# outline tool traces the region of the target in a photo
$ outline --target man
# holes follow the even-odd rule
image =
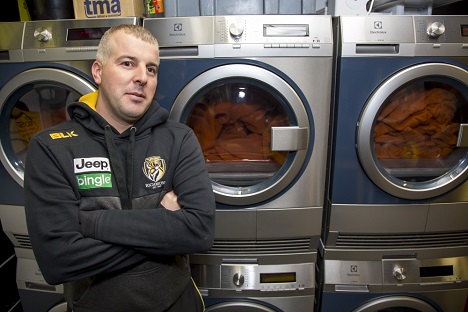
[[[30,239],[37,261],[46,281],[51,284],[64,283],[65,297],[73,312],[90,311],[102,312],[115,311],[204,311],[203,302],[191,278],[187,254],[209,250],[213,246],[215,203],[210,181],[199,144],[192,130],[185,125],[167,120],[169,114],[152,99],[156,90],[159,61],[159,49],[156,39],[143,27],[132,25],[122,25],[109,29],[102,38],[98,49],[96,61],[92,65],[92,75],[99,88],[96,92],[84,96],[76,103],[72,103],[68,109],[71,120],[37,134],[29,144],[25,176],[25,208]]]

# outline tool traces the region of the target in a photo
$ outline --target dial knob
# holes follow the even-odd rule
[[[402,280],[406,279],[406,272],[405,268],[399,266],[395,266],[393,270],[393,276],[399,281],[404,281]]]
[[[427,34],[431,37],[436,38],[440,36],[445,32],[445,25],[439,22],[433,22],[427,29]]]
[[[50,31],[43,27],[38,27],[34,32],[34,36],[38,41],[43,42],[47,42],[51,40],[52,38],[52,34]]]
[[[244,277],[243,275],[239,273],[235,273],[233,277],[233,281],[234,285],[238,286],[238,287],[243,285],[244,283]]]
[[[229,27],[229,31],[231,36],[235,38],[237,38],[241,37],[244,31],[244,28],[242,24],[238,23],[232,23]]]

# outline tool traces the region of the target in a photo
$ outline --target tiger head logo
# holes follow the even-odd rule
[[[163,159],[159,156],[152,156],[146,158],[143,167],[143,171],[146,176],[152,181],[157,182],[162,179],[165,173],[166,169],[166,167],[165,160]]]

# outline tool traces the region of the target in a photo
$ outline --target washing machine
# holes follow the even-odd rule
[[[0,30],[2,46],[0,62],[1,71],[0,79],[0,158],[2,165],[0,169],[0,214],[3,230],[15,246],[17,261],[16,281],[24,311],[52,311],[57,312],[66,311],[66,305],[62,297],[63,289],[62,285],[50,285],[46,283],[35,260],[29,239],[24,211],[23,188],[24,165],[29,141],[32,135],[43,129],[67,120],[66,104],[76,100],[82,95],[97,90],[91,76],[91,65],[94,59],[99,41],[104,32],[112,26],[124,23],[136,24],[141,22],[140,18],[129,17],[127,18],[115,18],[79,20],[32,21],[17,23],[0,23]]]
[[[334,311],[332,301],[341,298],[371,298],[385,296],[377,293],[406,293],[402,299],[419,297],[416,301],[434,301],[432,310],[416,303],[412,311],[463,311],[466,299],[466,276],[462,273],[466,264],[468,228],[467,189],[468,161],[466,129],[468,117],[468,20],[466,16],[424,16],[371,15],[334,18],[336,45],[336,73],[334,83],[334,106],[332,110],[332,132],[329,179],[327,183],[327,198],[317,277],[324,286],[322,305],[324,311]],[[384,311],[385,308],[360,310],[349,299],[341,311]],[[389,299],[390,306],[398,307],[397,300]],[[452,306],[447,303],[453,297]]]
[[[327,312],[339,311],[344,312],[382,312],[386,311],[405,312],[465,312],[468,308],[468,277],[466,268],[468,267],[468,256],[462,255],[444,257],[443,253],[436,254],[433,259],[427,251],[416,251],[412,255],[406,254],[405,256],[396,254],[383,257],[376,257],[375,253],[363,252],[369,257],[365,260],[359,260],[348,257],[334,260],[326,260],[320,311]]]
[[[466,131],[468,116],[468,30],[466,16],[370,16],[343,17],[336,20],[341,33],[337,67],[330,177],[327,195],[326,225],[324,229],[324,242],[326,247],[397,247],[410,244],[414,247],[466,246],[464,236],[468,235],[468,182],[468,155]]]
[[[197,136],[204,154],[217,204],[215,238],[213,248],[207,253],[190,255],[194,278],[208,302],[217,298],[221,301],[208,305],[207,311],[300,311],[312,311],[314,298],[314,267],[321,228],[328,134],[333,56],[331,18],[327,16],[297,15],[230,15],[226,16],[212,16],[144,19],[143,23],[159,40],[161,60],[156,98],[170,113],[170,119],[182,122],[190,126]],[[290,304],[282,305],[277,302],[292,299]]]

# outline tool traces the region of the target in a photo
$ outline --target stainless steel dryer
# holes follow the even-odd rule
[[[332,45],[331,18],[327,16],[293,15],[234,15],[184,18],[144,19],[143,24],[155,34],[160,44],[161,63],[156,98],[171,111],[170,118],[188,124],[196,133],[204,153],[217,203],[215,242],[211,252],[191,256],[195,278],[207,299],[221,298],[216,306],[213,301],[207,311],[305,311],[313,309],[315,281],[313,277],[322,220],[332,69]]]
[[[468,153],[466,131],[468,119],[468,18],[464,16],[409,16],[370,15],[341,17],[334,20],[337,48],[330,168],[319,271],[320,282],[325,286],[322,307],[328,307],[344,293],[354,298],[375,292],[402,292],[412,294],[436,293],[444,298],[443,302],[436,300],[438,305],[449,311],[462,311],[466,298],[466,277],[460,272],[464,270],[468,248]],[[411,264],[411,278],[400,281],[397,267],[386,268],[387,259]],[[426,270],[424,263],[441,261],[462,257],[461,261],[453,265],[459,269],[446,271],[437,264]],[[362,279],[372,262],[382,267],[373,280]],[[450,309],[446,302],[451,295],[456,309]],[[340,311],[354,311],[355,306],[348,305]],[[427,311],[421,307],[415,311]]]
[[[0,65],[1,69],[0,80],[0,158],[2,165],[0,169],[0,213],[3,229],[15,247],[17,262],[16,279],[24,311],[67,311],[62,295],[62,285],[48,285],[43,278],[30,245],[24,212],[23,183],[24,165],[30,137],[42,129],[55,125],[67,119],[66,104],[78,99],[81,95],[94,91],[96,87],[91,76],[91,65],[95,57],[97,46],[103,33],[112,26],[124,23],[141,23],[140,18],[121,18],[74,20],[34,21],[20,23],[14,27],[11,23],[0,23],[1,40],[10,41],[12,45],[1,51]]]

